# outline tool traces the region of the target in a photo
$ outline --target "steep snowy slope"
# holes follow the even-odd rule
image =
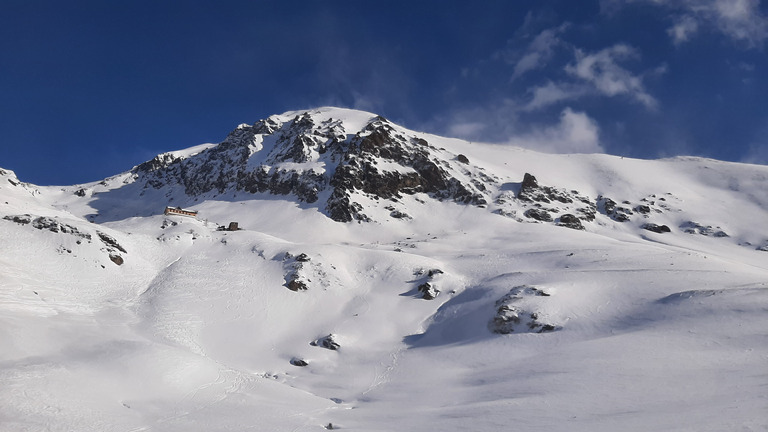
[[[410,131],[369,113],[331,108],[283,114],[235,129],[223,143],[167,153],[116,177],[80,186],[42,187],[21,183],[11,171],[0,171],[0,430],[207,431],[350,429],[371,431],[535,428],[541,430],[765,430],[768,351],[768,167],[690,158],[644,161],[601,155],[549,155],[513,148],[464,142]],[[162,215],[167,204],[197,210],[198,218]],[[241,230],[222,230],[234,220]]]

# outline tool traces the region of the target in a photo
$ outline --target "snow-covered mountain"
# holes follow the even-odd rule
[[[766,430],[768,339],[768,167],[685,157],[651,161],[600,155],[550,155],[511,147],[472,143],[410,131],[372,113],[334,108],[284,113],[233,130],[223,142],[166,153],[104,181],[63,187],[37,186],[21,182],[11,170],[0,171],[0,430],[207,431],[351,429],[371,431],[535,428],[541,430]],[[196,218],[163,213],[167,206],[198,212]]]

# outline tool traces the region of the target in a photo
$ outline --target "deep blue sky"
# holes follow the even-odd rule
[[[355,1],[62,1],[6,0],[0,3],[0,167],[15,170],[20,179],[38,184],[71,184],[97,180],[129,169],[159,153],[222,140],[235,126],[289,110],[331,105],[370,110],[412,129],[474,140],[520,145],[551,152],[599,152],[640,158],[691,155],[768,164],[768,60],[768,4],[759,0],[635,0],[395,1],[383,2]]]

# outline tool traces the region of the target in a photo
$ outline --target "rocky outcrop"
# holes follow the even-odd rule
[[[620,222],[625,222],[629,221],[633,211],[627,207],[618,205],[615,201],[610,198],[601,195],[597,199],[597,207],[600,212],[606,215],[615,221]]]
[[[640,227],[646,230],[658,233],[666,233],[671,232],[671,229],[666,225],[660,225],[652,223],[646,223]]]
[[[417,280],[418,285],[417,287],[417,291],[422,299],[429,300],[433,300],[438,296],[441,291],[437,287],[437,281],[441,278],[444,273],[442,270],[435,268],[434,269],[424,270],[425,269],[418,270],[413,274],[416,276],[421,276],[421,278]]]
[[[124,253],[128,253],[114,238],[107,234],[97,230],[97,235],[99,238],[106,246],[111,251],[116,250]]]
[[[62,222],[55,217],[37,216],[26,214],[19,215],[6,215],[3,219],[22,225],[26,225],[39,230],[58,234],[62,234],[74,237],[74,241],[77,245],[88,244],[92,244],[93,234],[81,231],[77,226]],[[122,254],[127,254],[127,250],[113,237],[101,231],[96,231],[96,236],[102,244],[100,251],[106,254],[111,262],[119,266],[124,264],[125,260]],[[73,253],[72,247],[61,245],[57,250],[61,252]]]
[[[305,367],[309,365],[309,364],[306,360],[299,358],[294,357],[290,360],[290,364],[291,364],[298,367]]]
[[[340,349],[340,345],[337,341],[337,336],[333,334],[328,335],[320,338],[316,340],[311,342],[310,345],[325,348],[334,351]]]
[[[579,230],[584,229],[583,223],[593,221],[597,212],[595,204],[589,197],[585,196],[574,190],[568,191],[564,189],[540,185],[535,176],[529,173],[525,173],[518,191],[514,196],[506,191],[502,191],[493,202],[501,208],[496,208],[495,213],[508,217],[517,218],[518,211],[522,210],[523,218],[517,219],[521,221],[553,223],[557,225]]]
[[[495,302],[496,312],[488,325],[490,330],[494,333],[503,334],[532,332],[536,333],[551,332],[558,328],[554,325],[541,322],[540,313],[534,310],[535,302],[530,301],[533,297],[549,297],[549,294],[537,288],[525,285],[512,288],[508,293]]]
[[[570,214],[565,214],[558,217],[557,225],[573,229],[579,230],[583,230],[585,229],[580,219],[575,216],[576,215]]]
[[[208,194],[221,194],[229,192],[266,193],[277,195],[294,195],[299,201],[310,204],[315,203],[332,219],[340,222],[371,221],[371,215],[365,213],[359,198],[396,201],[407,195],[422,193],[439,200],[451,200],[459,203],[480,206],[486,205],[486,179],[471,178],[465,181],[466,168],[459,176],[459,166],[469,165],[469,160],[463,155],[451,156],[431,145],[424,139],[409,135],[382,117],[374,117],[360,130],[346,130],[343,122],[334,119],[318,120],[318,112],[303,112],[287,122],[275,116],[250,125],[240,125],[220,144],[189,157],[176,156],[172,153],[163,154],[134,168],[133,175],[147,188],[180,187],[191,197]],[[323,195],[326,201],[319,202]]]
[[[680,225],[679,228],[684,232],[690,234],[697,234],[706,236],[719,237],[730,237],[719,227],[713,227],[710,225],[705,226],[698,223],[692,221],[688,221]]]
[[[312,281],[306,276],[304,270],[305,264],[311,260],[306,254],[302,253],[297,256],[293,256],[291,253],[286,253],[283,258],[283,264],[285,271],[285,281],[284,286],[293,291],[306,291],[308,288],[308,283]]]
[[[31,224],[31,226],[39,230],[47,230],[56,233],[60,233],[69,234],[83,239],[90,240],[92,238],[91,234],[81,232],[78,228],[72,225],[60,222],[55,218],[40,216],[34,217],[29,214],[25,214],[21,215],[9,215],[4,217],[3,219],[23,225]]]

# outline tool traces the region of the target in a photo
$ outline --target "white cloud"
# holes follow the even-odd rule
[[[538,151],[553,153],[603,153],[604,149],[599,140],[599,128],[597,123],[584,112],[576,112],[568,107],[562,111],[558,124],[540,129],[521,136],[512,138],[508,143],[516,146],[528,148]]]
[[[542,68],[546,65],[553,55],[555,47],[561,43],[558,34],[563,32],[569,25],[566,23],[558,27],[545,30],[538,34],[529,45],[524,55],[516,60],[511,80],[515,80],[526,73],[530,71]]]
[[[703,11],[702,15],[707,19],[712,20],[721,32],[738,41],[744,42],[750,47],[762,46],[763,42],[768,38],[768,19],[760,12],[760,0],[709,0],[699,7]]]
[[[583,86],[566,83],[557,83],[549,81],[544,85],[532,88],[527,91],[532,95],[531,99],[523,108],[524,111],[534,111],[551,105],[563,101],[575,99],[589,93],[589,89]]]
[[[635,3],[644,3],[666,8],[681,16],[674,18],[674,25],[667,31],[676,45],[689,41],[694,34],[702,30],[707,29],[718,32],[748,48],[761,48],[768,37],[768,18],[760,11],[760,0],[601,0],[601,11],[609,15],[614,14],[626,4]]]
[[[601,94],[608,96],[626,95],[643,104],[646,108],[653,109],[657,106],[657,101],[644,88],[641,76],[635,75],[619,65],[618,61],[640,57],[638,53],[630,46],[623,44],[618,44],[591,54],[586,54],[581,50],[576,50],[576,62],[566,66],[566,71],[570,74],[593,85],[596,90]]]
[[[679,45],[688,41],[698,30],[698,22],[692,16],[686,15],[679,18],[673,26],[666,31],[672,37],[674,45]]]

